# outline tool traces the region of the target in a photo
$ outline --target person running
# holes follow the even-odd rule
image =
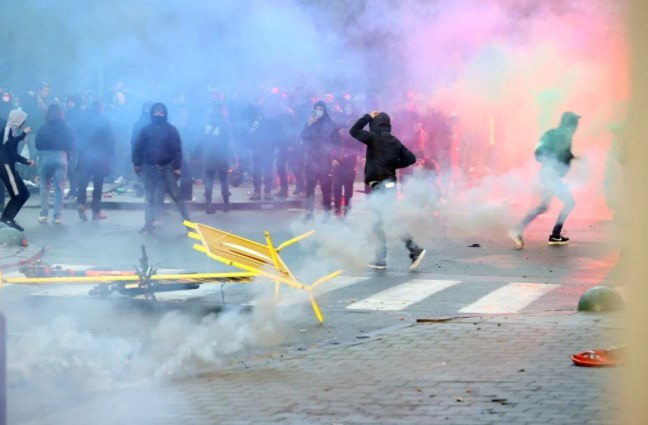
[[[571,151],[573,135],[578,127],[580,116],[572,112],[566,112],[562,114],[560,125],[556,128],[545,132],[535,150],[535,157],[541,164],[541,169],[538,176],[542,186],[542,197],[540,205],[529,212],[516,227],[508,233],[515,245],[515,249],[523,249],[525,243],[523,237],[524,230],[538,216],[546,212],[553,197],[558,197],[563,203],[563,207],[558,216],[548,240],[548,245],[566,245],[570,239],[561,234],[565,221],[575,205],[575,201],[567,185],[562,179],[568,172],[572,161],[575,157]]]
[[[27,159],[18,154],[18,145],[31,131],[31,127],[24,127],[26,121],[27,115],[24,111],[17,109],[13,109],[9,114],[2,138],[2,145],[0,148],[0,179],[4,184],[10,196],[10,200],[7,204],[0,218],[0,222],[5,224],[22,232],[24,229],[14,220],[18,213],[29,197],[30,195],[22,179],[15,169],[16,162],[31,166],[35,165],[32,159]]]
[[[372,190],[369,198],[374,214],[374,231],[379,243],[377,247],[374,260],[369,264],[369,268],[380,269],[385,269],[387,250],[384,225],[394,225],[393,220],[386,220],[393,211],[396,203],[397,187],[396,169],[409,167],[417,161],[415,155],[402,144],[396,137],[391,134],[391,124],[389,114],[375,111],[362,117],[349,130],[350,135],[367,146],[366,151],[365,182]],[[418,246],[410,235],[404,235],[402,239],[409,252],[411,263],[409,268],[412,272],[417,269],[426,254],[426,250]],[[363,129],[369,123],[369,132]]]

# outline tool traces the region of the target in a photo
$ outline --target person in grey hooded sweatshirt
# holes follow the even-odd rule
[[[27,115],[23,110],[15,109],[10,112],[6,125],[2,134],[2,145],[0,148],[0,179],[4,184],[11,198],[4,210],[0,219],[1,222],[20,231],[25,231],[14,219],[30,195],[22,179],[15,169],[16,162],[31,166],[34,166],[34,160],[23,158],[18,152],[18,145],[31,131],[30,127],[23,127],[26,121]]]

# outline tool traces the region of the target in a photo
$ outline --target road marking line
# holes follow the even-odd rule
[[[314,291],[313,296],[316,298],[326,293],[336,290],[361,282],[367,281],[371,279],[370,277],[341,276],[329,281],[328,281],[318,286]],[[305,291],[285,291],[285,285],[282,285],[281,291],[279,297],[278,305],[282,307],[286,307],[309,302]],[[255,306],[259,304],[259,300],[253,300],[252,302],[242,304],[248,306]]]
[[[562,285],[554,284],[520,283],[510,283],[493,291],[475,302],[459,310],[462,313],[486,313],[490,314],[503,313],[516,313],[520,311],[542,296]]]
[[[385,290],[350,305],[345,308],[355,310],[372,310],[399,311],[428,297],[438,292],[453,286],[462,281],[438,280],[413,279],[407,282]]]

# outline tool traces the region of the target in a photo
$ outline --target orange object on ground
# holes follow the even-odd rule
[[[608,349],[600,349],[587,351],[572,355],[571,358],[575,365],[586,367],[606,367],[622,365],[623,361],[622,360],[623,347],[611,347]]]

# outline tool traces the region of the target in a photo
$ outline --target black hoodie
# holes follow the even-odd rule
[[[416,158],[414,154],[403,145],[396,137],[391,134],[391,130],[390,117],[385,113],[380,112],[373,120],[369,114],[366,114],[357,121],[349,131],[350,135],[367,146],[366,156],[365,177],[365,183],[369,184],[386,180],[391,180],[396,181],[396,169],[408,167],[416,162]],[[369,132],[362,129],[369,123]]]
[[[178,130],[168,122],[168,114],[166,106],[161,103],[157,103],[151,106],[151,123],[145,126],[140,132],[134,146],[133,151],[132,159],[134,166],[138,167],[144,164],[163,166],[167,165],[171,163],[174,170],[180,170],[182,163],[182,148],[181,141]],[[153,115],[154,111],[160,106],[164,109],[165,117],[157,117]]]

